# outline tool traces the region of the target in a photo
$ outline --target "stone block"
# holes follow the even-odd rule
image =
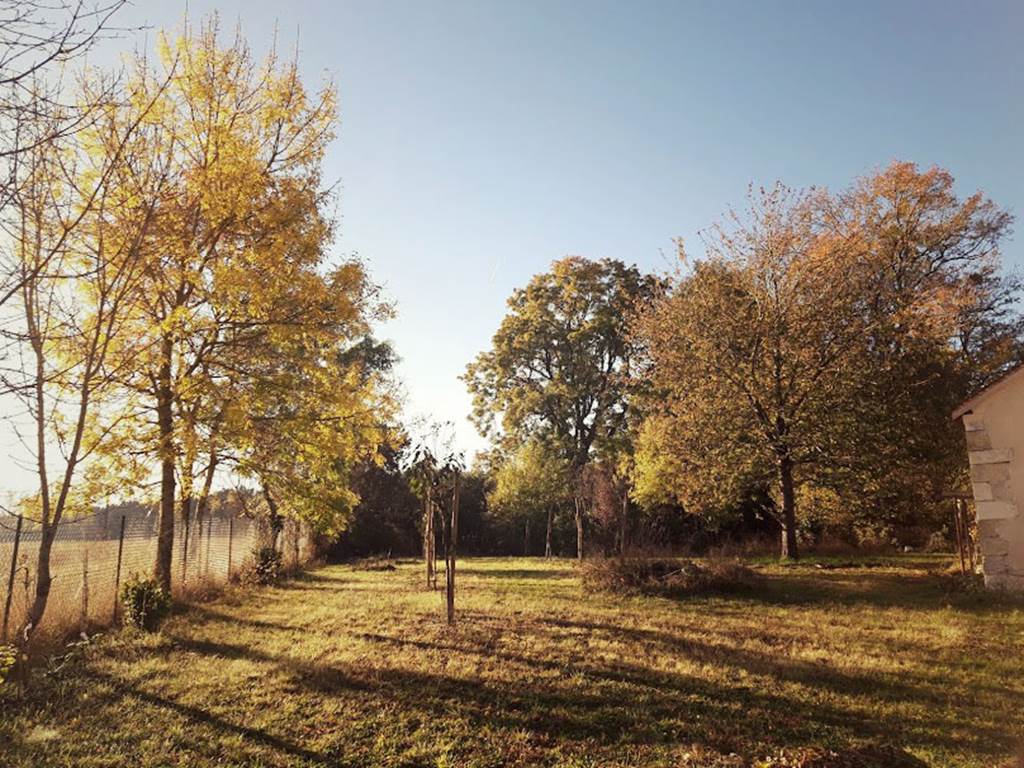
[[[1013,458],[1013,449],[1005,448],[969,452],[969,460],[971,465],[980,465],[1004,463],[1009,463]]]
[[[992,574],[985,573],[985,584],[987,588],[1009,591],[1024,591],[1024,574],[1008,572],[1004,573]]]
[[[1009,543],[1006,539],[999,537],[982,537],[979,543],[981,553],[985,558],[1005,556],[1009,556]]]
[[[969,451],[979,451],[988,450],[992,448],[991,440],[986,430],[976,430],[965,432],[966,444]]]
[[[1010,573],[1007,556],[983,556],[982,569],[985,576],[986,585],[989,585],[989,578],[1004,575]]]
[[[970,432],[984,430],[984,423],[980,416],[973,414],[965,414],[962,418],[965,431]]]
[[[997,501],[979,501],[975,503],[977,520],[997,520],[1013,518],[1017,516],[1017,507],[1013,502],[995,500]]]
[[[995,499],[991,483],[973,483],[973,495],[976,502],[987,501],[991,501]]]
[[[970,468],[971,479],[975,483],[1007,481],[1010,477],[1010,465],[1006,462],[991,464],[972,464]]]
[[[1014,524],[1012,520],[994,519],[977,520],[977,527],[979,538],[983,539],[988,537],[1009,539],[1012,538],[1011,534],[1011,530]]]

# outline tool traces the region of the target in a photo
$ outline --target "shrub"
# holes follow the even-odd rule
[[[742,591],[754,588],[759,583],[759,577],[753,570],[735,560],[710,559],[702,563],[692,560],[666,559],[637,557],[586,560],[582,567],[582,578],[585,588],[622,594],[644,594],[668,596],[679,596],[698,593]]]
[[[124,624],[148,631],[155,631],[170,609],[170,595],[154,580],[133,573],[122,587],[120,598],[123,609]]]
[[[11,673],[17,661],[18,657],[17,649],[13,646],[4,644],[0,644],[0,685],[9,681]]]
[[[355,562],[354,567],[357,570],[370,571],[392,571],[396,570],[396,565],[391,561],[390,552],[387,557],[370,557],[359,560]]]
[[[259,584],[270,584],[275,582],[280,578],[282,571],[282,556],[274,547],[264,546],[255,551],[252,569],[252,580]]]
[[[935,553],[947,553],[953,551],[954,547],[947,537],[944,531],[933,531],[929,537],[924,547],[924,552]]]

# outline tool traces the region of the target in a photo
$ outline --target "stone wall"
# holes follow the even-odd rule
[[[1024,533],[1024,522],[1018,513],[1018,507],[1013,495],[1010,482],[1014,453],[1011,447],[994,447],[981,415],[969,414],[963,416],[975,504],[981,563],[986,586],[1001,588],[1024,589],[1024,564],[1014,557],[1014,544]]]

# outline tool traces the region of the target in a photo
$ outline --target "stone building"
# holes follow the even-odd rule
[[[965,430],[976,513],[979,546],[985,585],[993,587],[1024,590],[1024,455],[1024,365],[1015,369],[960,406],[953,414],[953,419],[961,419]]]

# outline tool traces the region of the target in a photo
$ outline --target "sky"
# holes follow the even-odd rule
[[[617,258],[649,270],[671,270],[675,262],[674,238],[681,237],[700,255],[699,233],[732,206],[741,207],[749,184],[839,187],[896,159],[948,168],[964,195],[980,189],[1015,214],[1024,213],[1024,3],[1018,2],[558,2],[554,0],[407,2],[189,0],[188,13],[193,22],[216,10],[229,31],[237,22],[257,54],[266,50],[275,33],[282,49],[296,44],[307,86],[329,77],[340,90],[340,133],[326,160],[325,177],[339,185],[337,257],[358,253],[397,308],[397,317],[380,330],[400,355],[408,414],[453,421],[457,444],[470,454],[484,445],[467,419],[471,402],[459,377],[472,357],[489,346],[511,292],[565,254]],[[149,28],[107,46],[108,50],[153,44],[156,29],[180,26],[186,5],[170,0],[138,0],[117,18],[122,25]],[[1005,246],[1007,263],[1024,267],[1024,247],[1019,237]]]

